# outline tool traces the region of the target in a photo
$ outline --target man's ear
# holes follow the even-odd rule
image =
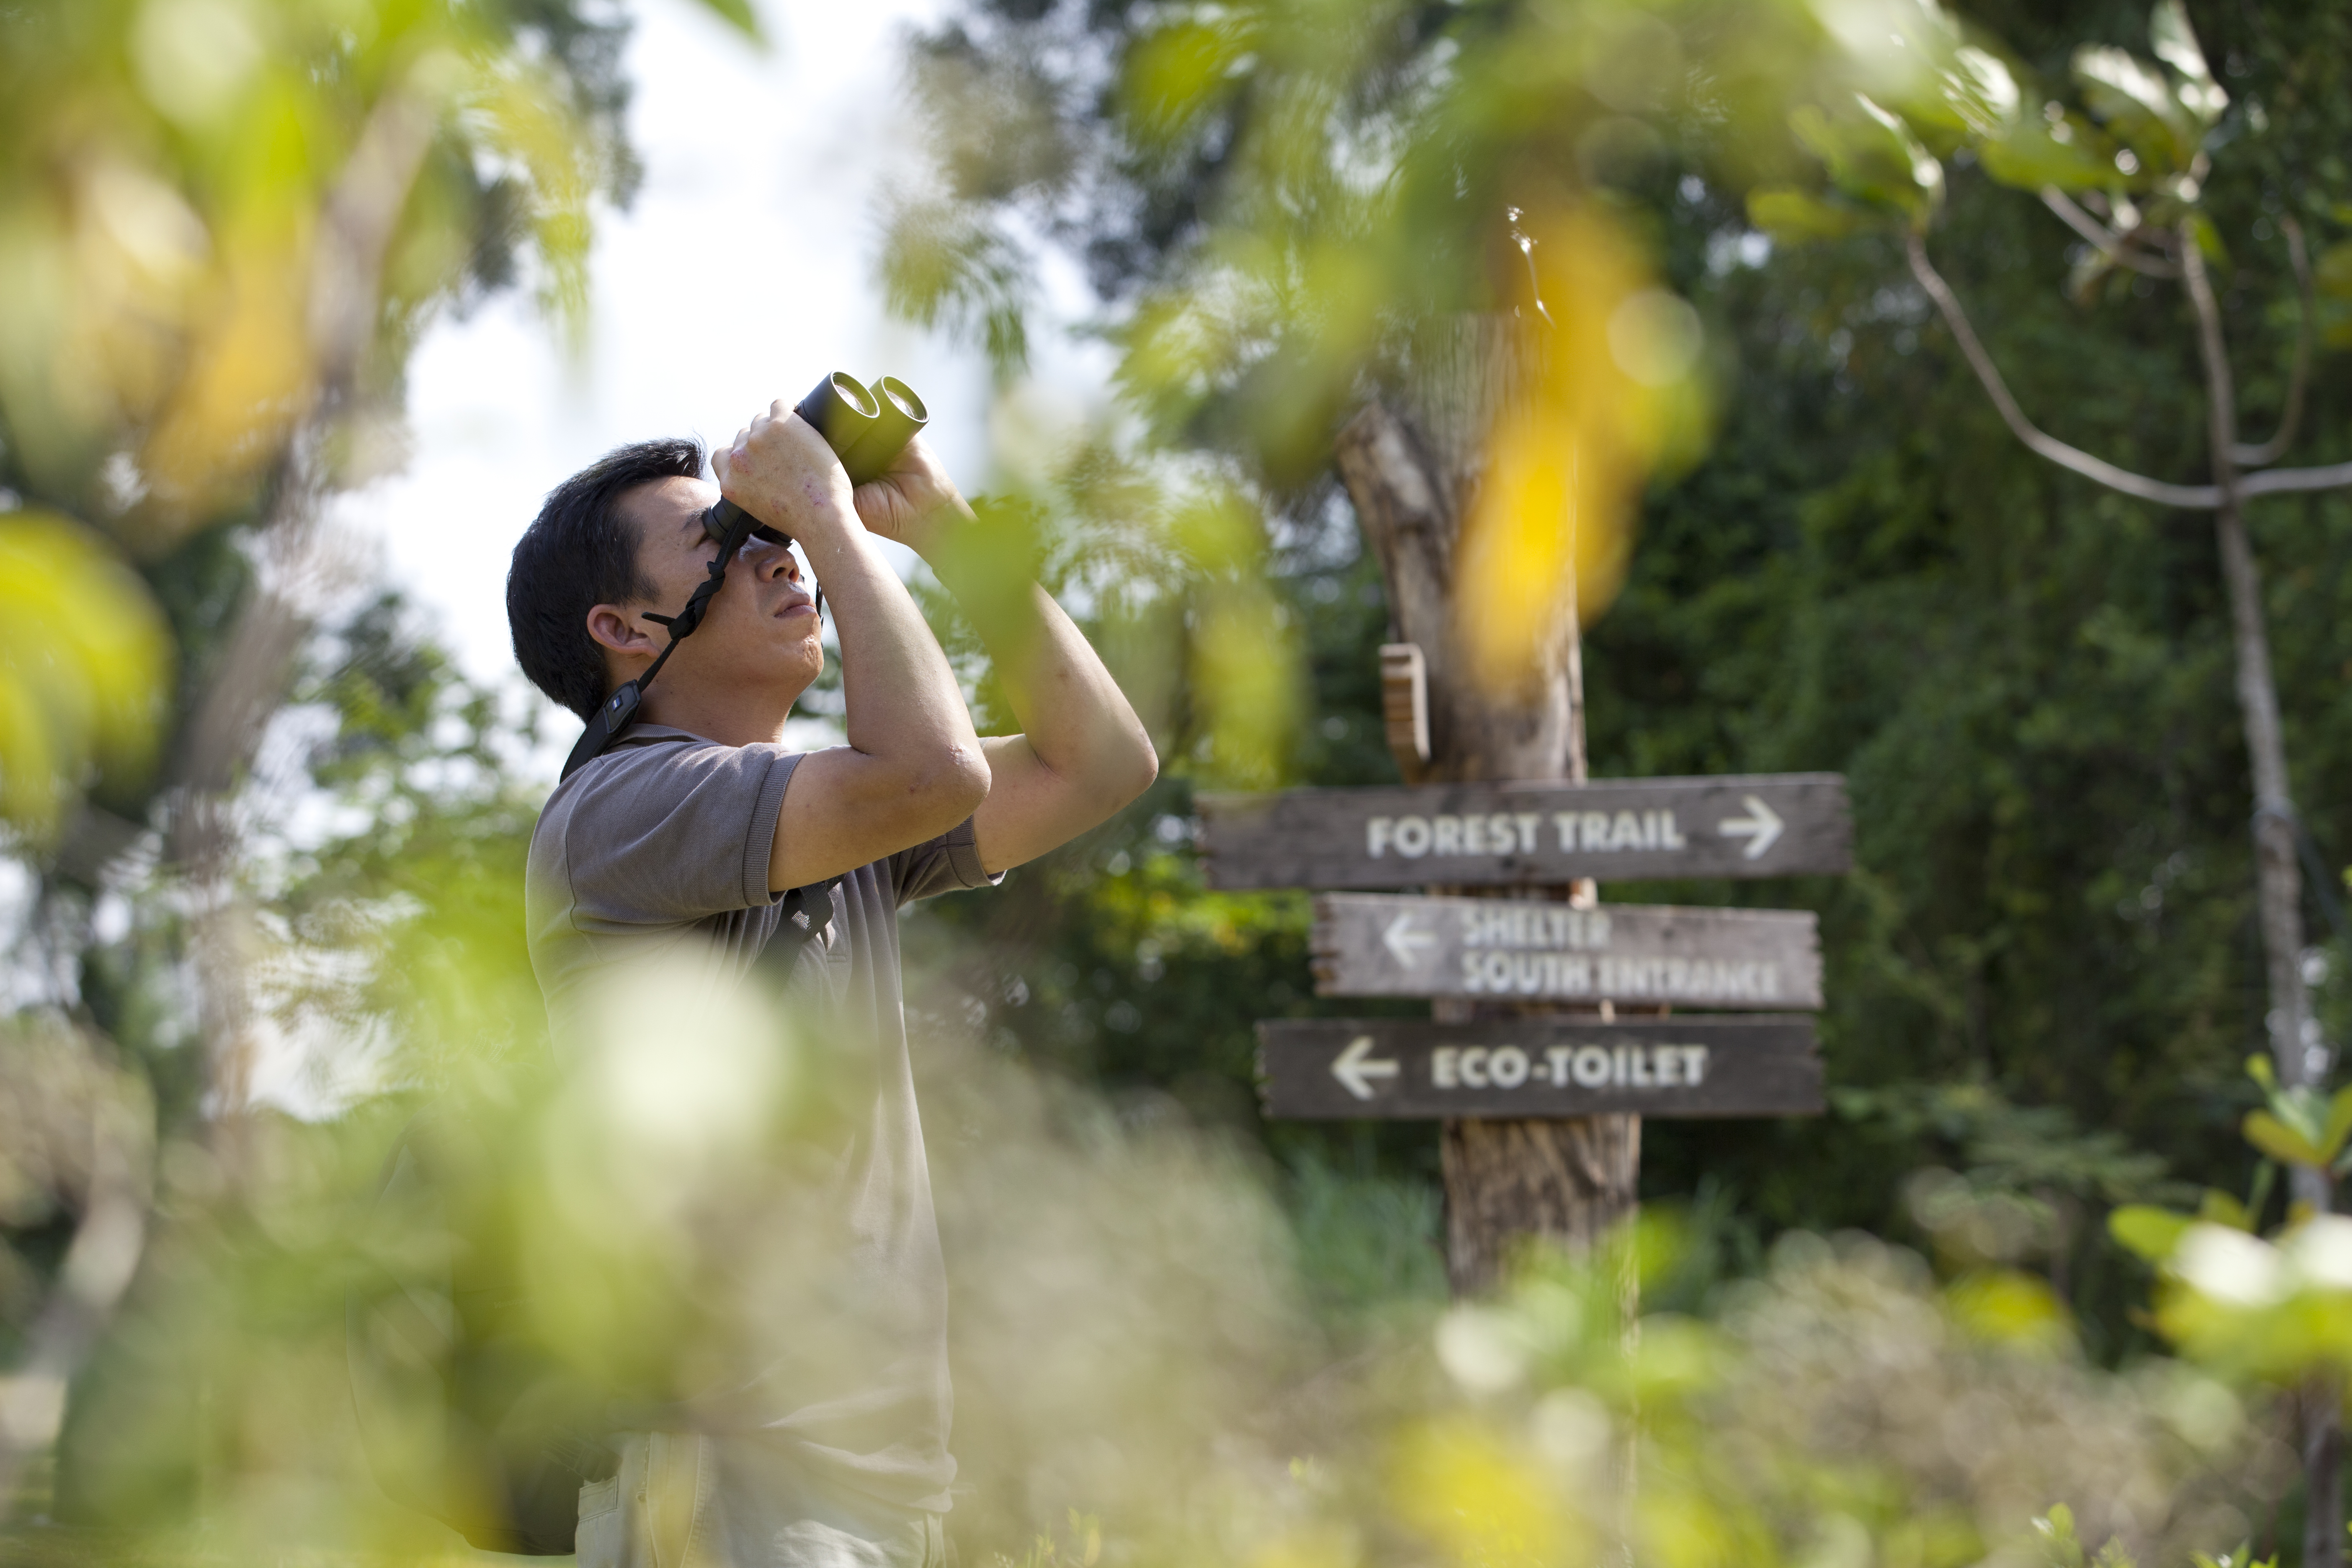
[[[593,640],[609,651],[625,655],[653,656],[658,649],[649,624],[642,622],[636,614],[614,604],[599,604],[591,608],[586,618],[586,628]]]

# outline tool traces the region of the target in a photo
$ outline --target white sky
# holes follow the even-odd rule
[[[903,33],[944,10],[944,0],[869,0],[855,5],[758,0],[772,45],[763,54],[689,0],[631,0],[636,24],[625,66],[635,87],[629,125],[647,174],[632,210],[603,215],[593,256],[590,343],[572,361],[528,298],[505,297],[465,321],[446,320],[427,333],[412,363],[409,409],[414,454],[404,471],[346,500],[341,515],[383,542],[388,574],[437,617],[440,634],[477,679],[520,684],[509,651],[502,589],[511,546],[550,488],[604,451],[627,441],[683,433],[721,442],[775,397],[793,402],[827,371],[898,374],[918,388],[932,411],[930,436],[968,492],[988,485],[990,390],[981,357],[888,319],[876,278],[880,188],[890,169],[912,166],[899,97]],[[1096,404],[1106,367],[1101,354],[1039,334],[1039,381],[1060,389],[1045,398],[1066,419]],[[1073,314],[1086,306],[1074,279],[1056,274],[1050,295]],[[559,758],[575,731],[558,716]]]

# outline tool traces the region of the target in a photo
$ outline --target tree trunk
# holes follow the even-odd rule
[[[2260,574],[2244,525],[2234,452],[2238,447],[2233,382],[2216,303],[2193,226],[2185,222],[2177,234],[2183,281],[2194,311],[2207,385],[2211,468],[2220,500],[2215,510],[2216,535],[2232,627],[2236,684],[2254,793],[2253,831],[2259,911],[2268,983],[2267,1032],[2280,1082],[2290,1087],[2320,1084],[2330,1066],[2316,1029],[2302,970],[2305,938],[2294,810],[2267,634]],[[2315,1378],[2298,1405],[2306,1491],[2303,1557],[2307,1568],[2342,1563],[2345,1542],[2337,1400]],[[2298,1165],[2290,1169],[2292,1196],[2323,1214],[2332,1208],[2333,1183],[2326,1171]]]
[[[1472,511],[1483,469],[1486,439],[1497,414],[1524,394],[1540,362],[1518,324],[1500,318],[1465,318],[1433,328],[1417,341],[1405,392],[1367,404],[1338,438],[1336,460],[1387,583],[1398,640],[1419,645],[1426,663],[1431,754],[1426,781],[1584,778],[1580,665],[1571,595],[1561,615],[1567,635],[1535,653],[1523,680],[1507,692],[1479,687],[1457,636],[1453,567],[1463,521]],[[1536,1237],[1586,1249],[1634,1210],[1640,1141],[1638,1116],[1610,1115],[1566,1120],[1453,1120],[1442,1131],[1449,1278],[1457,1295],[1491,1289],[1517,1246]],[[1440,1001],[1433,1011],[1440,1020],[1467,1018],[1472,1004]],[[1562,1010],[1501,1005],[1510,1012]]]

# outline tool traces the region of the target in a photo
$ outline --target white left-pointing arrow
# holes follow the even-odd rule
[[[1409,968],[1418,967],[1423,952],[1438,946],[1440,941],[1434,933],[1421,930],[1413,923],[1413,914],[1408,910],[1398,914],[1383,931],[1383,942],[1401,965]]]
[[[1754,795],[1743,795],[1743,803],[1750,813],[1749,816],[1727,818],[1719,823],[1717,832],[1726,837],[1745,837],[1749,839],[1742,857],[1752,860],[1762,856],[1780,837],[1785,826],[1783,821],[1768,805]]]
[[[1368,1100],[1373,1098],[1375,1092],[1369,1079],[1396,1077],[1400,1065],[1393,1059],[1368,1060],[1373,1043],[1370,1036],[1358,1036],[1332,1063],[1331,1072],[1356,1099]]]

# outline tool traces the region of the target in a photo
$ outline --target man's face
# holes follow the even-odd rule
[[[823,669],[821,620],[798,562],[787,547],[752,538],[741,549],[699,626],[664,667],[657,684],[693,682],[709,689],[744,688],[770,694],[783,689],[795,698]],[[667,630],[642,618],[645,611],[674,616],[705,580],[719,546],[702,530],[701,514],[720,498],[717,486],[703,480],[671,477],[635,489],[620,499],[620,513],[637,533],[640,574],[656,587],[653,598],[618,605],[635,627],[652,636],[652,652],[667,645]]]

